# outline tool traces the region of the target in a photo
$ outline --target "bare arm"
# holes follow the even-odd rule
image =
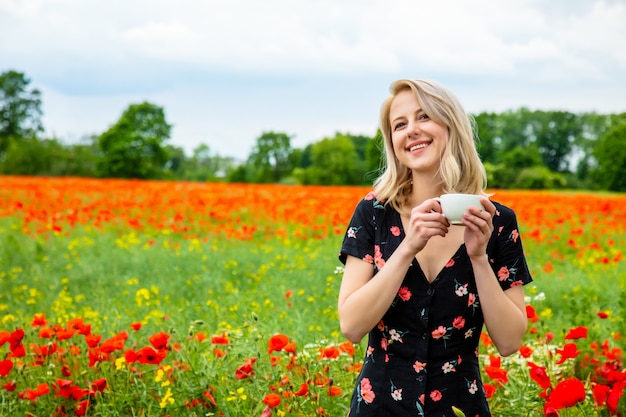
[[[476,283],[485,322],[489,334],[499,352],[503,356],[508,356],[518,351],[521,345],[523,337],[527,329],[527,317],[525,311],[525,307],[523,286],[519,285],[503,291],[489,263],[487,256],[483,255],[477,259],[471,258],[476,279]]]
[[[486,246],[493,229],[492,219],[496,208],[487,199],[483,199],[482,204],[486,207],[485,211],[470,208],[470,213],[466,215],[463,222],[466,226],[464,238],[475,276],[477,288],[485,322],[489,334],[500,354],[506,356],[513,354],[520,348],[523,337],[527,329],[527,317],[525,312],[524,291],[521,285],[503,291],[486,255]]]

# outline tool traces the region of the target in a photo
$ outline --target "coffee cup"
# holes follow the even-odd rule
[[[436,199],[441,204],[442,212],[451,224],[456,225],[462,225],[462,219],[464,214],[470,207],[474,207],[484,209],[481,203],[482,195],[455,193],[448,194],[444,194]]]

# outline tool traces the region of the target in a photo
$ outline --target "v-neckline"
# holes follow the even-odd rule
[[[428,277],[422,266],[417,258],[417,253],[414,257],[412,261],[412,265],[416,265],[421,273],[422,277],[428,285],[431,285],[437,281],[441,274],[447,267],[450,260],[456,257],[465,245],[465,244],[462,240],[459,245],[455,251],[446,261],[443,265],[437,272],[432,279],[432,281],[428,279]],[[406,235],[404,223],[402,219],[402,215],[396,211],[397,216],[401,227],[401,238],[404,239]]]
[[[432,281],[429,280],[421,265],[419,261],[416,257],[413,258],[412,265],[416,265],[422,277],[427,284],[432,285],[437,281],[441,275],[448,267],[448,263],[454,258],[458,255],[461,250],[465,245],[463,241],[457,249],[441,268],[439,270],[433,278]]]

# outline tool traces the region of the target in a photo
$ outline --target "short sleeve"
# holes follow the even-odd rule
[[[488,249],[488,255],[494,271],[503,290],[519,285],[525,285],[533,281],[526,260],[523,248],[521,237],[519,233],[517,219],[514,211],[507,207],[494,202],[497,210],[494,219],[494,235]]]
[[[357,204],[345,234],[339,255],[339,261],[345,265],[348,255],[356,257],[369,262],[373,262],[376,226],[376,205],[380,204],[370,193]]]

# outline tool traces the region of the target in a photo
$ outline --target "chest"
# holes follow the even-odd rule
[[[436,236],[431,237],[426,245],[415,257],[421,268],[429,283],[432,283],[450,260],[455,254],[463,243],[464,226],[451,226],[446,237]],[[403,219],[404,228],[408,222]]]

